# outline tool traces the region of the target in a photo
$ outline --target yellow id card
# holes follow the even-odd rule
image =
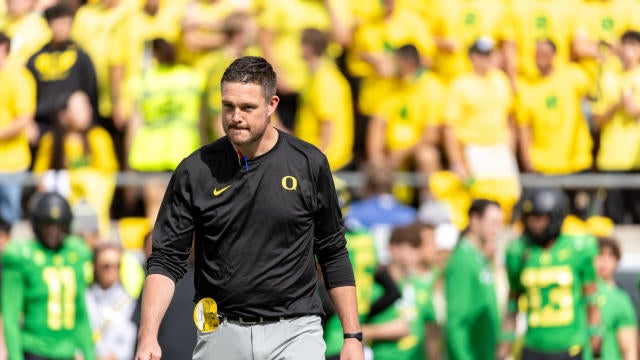
[[[210,332],[215,331],[218,327],[220,322],[218,317],[217,310],[217,303],[211,298],[203,298],[198,301],[194,309],[194,322],[197,329],[202,332]]]

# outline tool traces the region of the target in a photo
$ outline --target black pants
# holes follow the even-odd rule
[[[534,350],[528,348],[524,348],[522,352],[522,360],[582,360],[582,352],[575,355],[570,355],[568,351],[564,352],[552,353],[541,353]]]
[[[640,223],[640,190],[634,189],[608,189],[605,201],[605,213],[617,224],[623,223],[627,212],[630,213],[631,217],[633,223]]]
[[[74,360],[72,359],[60,359],[48,358],[37,355],[36,355],[29,353],[24,353],[24,359],[27,360]]]

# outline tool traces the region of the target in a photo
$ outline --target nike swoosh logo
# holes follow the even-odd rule
[[[214,188],[213,193],[214,196],[218,196],[231,187],[231,185],[229,185],[225,187],[220,189]]]

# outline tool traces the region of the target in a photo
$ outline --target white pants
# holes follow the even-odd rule
[[[309,359],[324,360],[326,346],[323,339],[323,333],[320,316],[304,316],[296,318],[284,319],[279,321],[253,325],[242,325],[237,322],[224,320],[215,331],[205,333],[198,331],[196,346],[193,355],[193,360],[233,359],[264,360],[286,360]]]

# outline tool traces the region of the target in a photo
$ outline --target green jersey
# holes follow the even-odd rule
[[[506,254],[506,264],[511,290],[525,295],[527,302],[527,330],[525,338],[525,347],[541,352],[560,352],[578,348],[587,343],[586,303],[583,294],[583,286],[594,282],[596,277],[593,262],[598,250],[596,239],[589,235],[571,235],[561,234],[550,248],[546,249],[537,245],[529,244],[524,237],[517,239],[509,244]]]
[[[495,359],[495,355],[499,325],[499,319],[494,277],[490,263],[481,251],[463,238],[455,248],[444,270],[445,288],[447,307],[447,320],[445,326],[449,359],[456,360],[478,359],[483,360]]]
[[[375,360],[422,360],[426,359],[425,352],[426,323],[435,321],[435,315],[431,299],[433,284],[433,278],[411,276],[398,284],[402,294],[401,298],[397,300],[395,304],[382,311],[371,319],[371,324],[381,324],[400,319],[406,319],[409,324],[409,335],[395,341],[374,341],[371,345]],[[374,283],[374,299],[382,296],[382,286]]]
[[[345,235],[347,242],[347,248],[353,269],[356,283],[356,291],[360,321],[363,321],[365,317],[369,312],[372,301],[372,294],[375,274],[377,263],[375,243],[370,233],[364,230],[358,230],[356,231],[348,231]],[[339,354],[343,345],[343,330],[337,315],[333,315],[327,320],[324,330],[324,339],[327,346],[325,354],[328,356],[333,356]]]
[[[2,292],[2,313],[4,318],[5,338],[10,360],[23,360],[23,353],[27,352],[50,358],[73,358],[77,349],[81,350],[85,360],[95,359],[90,326],[85,303],[85,274],[91,267],[91,252],[82,240],[76,237],[69,236],[65,240],[61,248],[56,251],[45,248],[36,240],[10,242],[3,255]]]
[[[601,314],[603,332],[601,352],[601,359],[606,360],[617,360],[622,358],[617,339],[617,332],[624,328],[637,328],[636,314],[631,300],[628,294],[614,285],[606,283],[600,280],[598,283],[598,292],[597,299]]]

